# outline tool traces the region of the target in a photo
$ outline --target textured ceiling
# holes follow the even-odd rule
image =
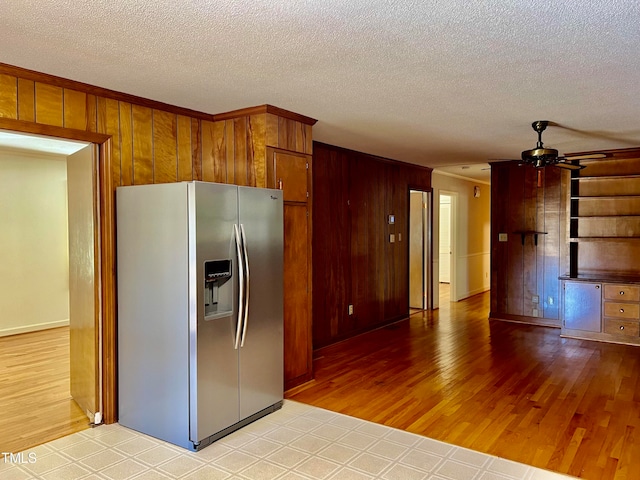
[[[309,0],[145,0],[5,0],[0,3],[0,62],[19,66],[208,113],[218,113],[267,103],[318,119],[313,135],[316,140],[404,161],[431,166],[480,163],[492,158],[519,158],[521,151],[535,146],[536,136],[530,125],[533,120],[551,120],[574,130],[550,127],[543,136],[546,146],[569,152],[640,146],[640,2],[628,0],[481,0],[477,1]]]

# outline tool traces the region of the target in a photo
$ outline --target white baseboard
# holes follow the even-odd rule
[[[60,327],[67,326],[69,325],[69,321],[67,318],[66,320],[62,320],[51,322],[36,324],[27,325],[23,326],[4,329],[0,329],[0,337],[26,333],[43,330]]]
[[[484,287],[467,292],[459,299],[458,300],[460,301],[478,294],[483,293],[490,290],[489,286],[485,287]]]

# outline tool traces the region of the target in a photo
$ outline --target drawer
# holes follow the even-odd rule
[[[610,319],[606,318],[608,319],[604,319],[604,333],[637,337],[640,335],[640,323],[632,321],[624,320]]]
[[[610,284],[604,284],[604,298],[608,300],[629,301],[640,301],[640,286],[634,285]]]
[[[611,317],[633,319],[639,319],[640,309],[640,305],[636,303],[607,302],[606,302],[604,302],[604,316]]]

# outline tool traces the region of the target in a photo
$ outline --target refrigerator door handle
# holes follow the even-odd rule
[[[244,308],[244,315],[242,335],[240,347],[244,346],[246,336],[248,321],[249,304],[250,292],[250,282],[249,259],[247,251],[246,237],[244,228],[243,224],[240,224],[240,228],[242,241],[245,275],[245,282],[244,299],[245,303]]]
[[[237,224],[234,224],[234,232],[236,243],[236,247],[238,263],[239,281],[238,313],[234,349],[238,349],[242,328],[244,321],[244,314],[245,294],[244,263],[242,247],[241,242],[242,244],[240,233]]]

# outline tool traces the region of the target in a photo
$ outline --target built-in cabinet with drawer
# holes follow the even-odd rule
[[[608,335],[623,336],[636,341],[640,338],[640,286],[635,285],[613,284],[604,284],[603,309],[603,317],[602,332]]]
[[[640,284],[614,282],[610,280],[590,278],[572,279],[566,276],[563,280],[563,309],[562,336],[629,344],[640,345]]]

